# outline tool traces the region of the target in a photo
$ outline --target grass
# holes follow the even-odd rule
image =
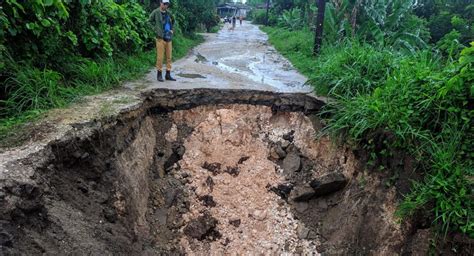
[[[321,54],[316,57],[312,56],[313,33],[307,29],[292,31],[280,28],[262,27],[277,50],[290,60],[297,69],[309,78],[309,82],[317,94],[330,96],[335,100],[325,108],[324,116],[327,122],[324,132],[336,139],[367,150],[373,158],[391,158],[395,152],[404,152],[418,162],[419,171],[425,173],[425,179],[415,184],[412,191],[399,206],[399,215],[405,217],[421,210],[428,211],[433,217],[433,224],[441,233],[460,232],[474,238],[474,129],[472,123],[474,112],[472,105],[474,76],[474,46],[465,49],[458,61],[450,61],[442,58],[429,49],[408,55],[386,48],[377,47],[355,40],[324,46]],[[386,170],[385,166],[379,166],[378,170]],[[377,142],[377,138],[383,137],[383,142]]]
[[[9,91],[9,97],[5,100],[0,102],[0,107],[2,111],[0,118],[0,145],[4,146],[5,139],[16,134],[26,123],[40,118],[42,113],[50,109],[66,107],[70,104],[79,100],[84,96],[97,94],[119,86],[122,82],[140,78],[154,66],[156,55],[154,49],[132,55],[122,55],[111,58],[95,60],[81,57],[75,57],[69,60],[59,67],[48,69],[40,69],[32,66],[28,63],[9,63],[10,67],[14,74],[7,80],[5,84]],[[173,58],[178,59],[184,57],[190,49],[203,41],[201,36],[196,35],[190,38],[177,36],[173,42]]]

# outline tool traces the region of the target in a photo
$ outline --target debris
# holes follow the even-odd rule
[[[200,240],[208,239],[214,241],[220,238],[221,236],[219,232],[216,229],[218,221],[214,218],[207,212],[201,216],[196,219],[190,221],[184,229],[184,233],[188,236]]]

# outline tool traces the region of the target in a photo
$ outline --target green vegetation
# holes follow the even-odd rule
[[[63,107],[85,95],[95,94],[115,87],[125,80],[135,79],[145,74],[154,64],[155,57],[154,46],[154,35],[148,23],[149,12],[158,5],[159,1],[105,0],[64,1],[60,0],[31,0],[25,1],[9,0],[1,4],[0,13],[0,141],[22,124],[37,117],[47,109]],[[180,58],[187,54],[190,48],[201,42],[202,38],[195,34],[195,30],[201,23],[207,26],[214,26],[216,21],[211,2],[207,4],[211,7],[200,15],[195,15],[197,1],[174,0],[172,10],[177,15],[177,25],[175,31],[173,58]]]
[[[323,116],[327,119],[327,125],[323,132],[341,141],[345,141],[368,152],[371,157],[369,164],[373,164],[374,169],[385,170],[391,166],[384,166],[384,159],[390,159],[403,152],[416,160],[415,171],[424,173],[424,180],[415,183],[411,192],[399,206],[399,214],[403,217],[425,210],[433,217],[433,225],[443,234],[450,232],[460,232],[474,238],[474,47],[474,34],[473,19],[474,3],[468,0],[456,1],[356,1],[332,0],[327,3],[324,38],[325,43],[319,56],[312,56],[314,35],[309,26],[315,19],[316,7],[307,3],[277,0],[272,12],[278,21],[275,26],[261,28],[269,34],[271,43],[292,62],[297,69],[308,77],[316,92],[334,99],[326,108]]]

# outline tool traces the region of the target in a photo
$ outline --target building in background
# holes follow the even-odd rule
[[[243,16],[241,17],[246,18],[248,13],[251,9],[251,7],[241,3],[228,3],[224,4],[220,4],[217,8],[218,15],[223,18],[224,17],[230,17],[234,16],[238,17]],[[243,1],[241,0],[237,0],[238,2]]]

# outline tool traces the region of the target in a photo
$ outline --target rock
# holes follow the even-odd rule
[[[280,143],[278,143],[274,145],[275,152],[276,152],[280,159],[285,158],[287,154],[283,149]]]
[[[312,187],[305,185],[307,186],[302,186],[296,187],[291,191],[290,195],[290,199],[296,202],[305,202],[311,200],[315,195],[314,189]]]
[[[251,158],[248,156],[243,156],[245,157],[241,157],[238,162],[239,165],[242,164],[249,159]]]
[[[288,133],[283,135],[283,139],[289,141],[289,142],[293,142],[294,138],[294,135],[295,131],[293,130]]]
[[[236,227],[239,227],[241,223],[241,219],[237,218],[232,218],[230,219],[229,220],[229,224],[230,224]]]
[[[225,171],[227,173],[234,177],[237,177],[239,175],[240,171],[241,170],[237,167],[232,167],[228,166]]]
[[[255,210],[251,215],[254,219],[261,221],[265,220],[267,216],[267,215],[266,211],[259,210]]]
[[[206,162],[202,165],[202,169],[203,168],[209,171],[214,175],[216,175],[220,173],[221,169],[221,164],[219,163],[210,163]]]
[[[173,152],[175,152],[180,158],[181,159],[183,155],[184,155],[186,150],[184,146],[180,145],[178,146],[173,148]]]
[[[178,194],[178,189],[171,189],[173,188],[166,190],[164,194],[165,204],[168,208],[169,207],[175,202],[177,194]]]
[[[281,143],[282,150],[283,149],[287,149],[289,147],[290,143],[289,141],[285,140],[284,139]]]
[[[307,209],[308,211],[309,206],[310,205],[306,202],[299,202],[295,204],[295,210],[299,213],[304,213]]]
[[[281,166],[285,172],[290,173],[297,172],[301,170],[301,159],[299,155],[293,152],[291,152],[285,157]]]
[[[231,240],[228,238],[227,238],[223,241],[221,241],[221,244],[224,246],[226,246],[230,244]]]
[[[277,143],[276,143],[271,146],[270,155],[271,159],[276,160],[282,159],[286,157],[287,154],[283,149],[280,142],[279,142]]]
[[[213,189],[213,188],[215,184],[214,181],[211,176],[208,176],[205,183],[209,188],[212,193]]]
[[[202,201],[204,206],[209,207],[215,207],[216,205],[216,203],[211,195],[206,195],[198,198],[200,199],[198,200]]]
[[[196,219],[190,221],[184,229],[184,233],[188,236],[199,240],[203,240],[207,238],[211,240],[216,240],[221,237],[220,233],[216,229],[218,221],[207,212],[201,216]]]
[[[274,160],[278,160],[279,158],[279,156],[273,148],[270,150],[270,155],[269,159]]]
[[[297,230],[297,234],[299,239],[304,239],[308,238],[308,237],[310,230],[303,225],[304,224],[299,224]]]
[[[280,184],[275,187],[270,187],[269,190],[272,191],[278,195],[283,199],[286,200],[291,192],[292,188],[293,190],[293,185],[290,183],[282,183],[284,184]]]
[[[315,196],[322,196],[330,194],[338,191],[342,189],[347,185],[348,181],[346,177],[341,173],[335,172],[336,173],[331,173],[320,177],[315,179],[310,182],[310,186],[314,189]]]

